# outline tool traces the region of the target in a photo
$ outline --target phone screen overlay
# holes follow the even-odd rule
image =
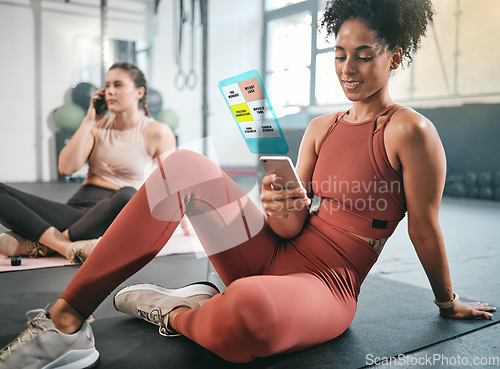
[[[253,70],[225,79],[219,82],[219,88],[236,122],[239,129],[245,140],[250,151],[256,154],[286,154],[289,150],[287,143],[275,114],[268,96],[266,92],[261,78],[257,70]]]

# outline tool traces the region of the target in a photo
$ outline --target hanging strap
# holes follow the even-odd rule
[[[178,71],[175,77],[175,84],[174,84],[177,89],[182,90],[185,84],[185,78],[182,69],[182,58],[183,50],[182,52],[183,44],[183,29],[184,25],[187,21],[186,13],[184,7],[184,0],[179,0],[179,10],[178,23],[174,21],[174,33],[177,37],[176,36],[177,43],[174,42],[174,56]],[[174,16],[174,20],[176,19]]]

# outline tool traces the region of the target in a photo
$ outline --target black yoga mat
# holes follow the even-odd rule
[[[338,338],[314,348],[295,353],[257,360],[249,364],[241,365],[229,364],[185,338],[166,338],[159,335],[156,327],[135,319],[123,318],[113,318],[94,323],[94,329],[102,359],[102,367],[107,368],[236,368],[266,368],[270,369],[315,368],[359,368],[372,363],[377,358],[391,357],[410,352],[431,345],[496,322],[497,321],[473,320],[461,321],[442,318],[432,301],[432,293],[428,290],[376,276],[370,276],[365,282],[359,301],[357,315],[348,330]],[[117,343],[115,337],[120,337]]]
[[[184,337],[168,338],[159,335],[156,327],[140,320],[131,318],[114,311],[110,296],[96,312],[97,320],[92,324],[101,358],[101,368],[133,369],[180,368],[184,369],[199,368],[265,368],[269,369],[318,368],[360,368],[370,363],[377,357],[391,357],[410,352],[498,322],[496,316],[493,321],[479,320],[459,321],[440,317],[432,299],[432,291],[369,274],[363,285],[355,319],[346,332],[336,339],[316,347],[299,352],[260,359],[248,364],[234,364],[228,363]],[[9,287],[0,297],[0,322],[3,328],[0,334],[0,346],[6,344],[25,328],[22,316],[27,309],[41,307],[54,300],[76,271],[76,266],[2,274],[2,284]],[[148,281],[173,288],[206,277],[206,260],[197,260],[191,255],[177,255],[157,258],[123,285]]]

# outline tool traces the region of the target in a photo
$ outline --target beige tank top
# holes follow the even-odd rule
[[[145,168],[150,163],[153,158],[148,154],[145,141],[146,129],[153,119],[146,116],[133,128],[127,130],[121,131],[114,129],[114,123],[115,115],[110,115],[104,123],[102,127],[98,128],[94,142],[94,147],[89,157],[88,163],[89,167],[87,177],[96,176],[120,187],[130,186],[139,189],[145,180]]]

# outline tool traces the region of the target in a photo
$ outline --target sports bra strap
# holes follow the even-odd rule
[[[391,109],[396,106],[397,106],[397,104],[393,104],[387,107],[381,112],[374,117],[373,120],[375,120],[375,121],[381,116],[385,114]],[[389,116],[392,115],[391,113]]]
[[[374,118],[372,122],[373,126],[373,131],[381,130],[385,130],[385,127],[391,118],[393,114],[401,108],[404,106],[402,106],[397,104],[393,104],[388,107]],[[383,124],[379,127],[377,129],[377,122],[378,118],[387,113],[388,111],[389,113],[386,119]],[[395,109],[392,108],[396,107],[395,108]],[[390,110],[393,109],[392,111]]]
[[[330,127],[328,129],[326,133],[323,137],[320,144],[318,152],[319,151],[320,151],[323,144],[326,139],[337,125],[341,117],[339,117],[340,113],[341,112],[337,112],[335,115],[334,121]],[[345,115],[345,112],[344,113]]]
[[[403,107],[402,105],[395,104],[390,107],[391,110],[394,106],[396,108],[394,109],[389,113],[385,122],[384,125],[390,120],[393,114]]]

